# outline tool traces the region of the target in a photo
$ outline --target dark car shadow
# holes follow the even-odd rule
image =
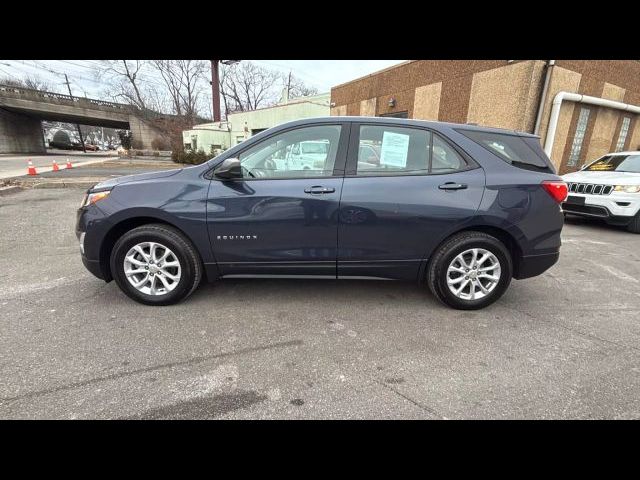
[[[325,303],[329,301],[341,304],[378,305],[400,304],[425,306],[429,308],[446,308],[433,297],[426,284],[408,281],[340,280],[302,279],[281,279],[256,278],[252,279],[222,279],[212,283],[204,281],[186,302],[210,301],[211,298],[251,298],[252,302],[270,301],[279,296],[285,302]]]

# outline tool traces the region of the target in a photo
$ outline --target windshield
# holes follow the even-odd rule
[[[302,148],[302,153],[309,154],[324,154],[328,153],[328,143],[319,143],[321,142],[316,143],[306,142],[301,144]]]
[[[587,171],[608,171],[623,172],[640,173],[640,154],[630,154],[628,155],[609,155],[601,158],[584,169]]]

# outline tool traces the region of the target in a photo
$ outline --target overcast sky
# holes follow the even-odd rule
[[[27,76],[37,76],[57,86],[58,91],[66,91],[63,74],[68,73],[73,95],[102,98],[103,87],[100,80],[96,75],[100,62],[96,60],[0,60],[0,78],[23,78]],[[279,70],[286,73],[290,71],[309,85],[317,88],[321,92],[329,91],[331,87],[380,70],[403,61],[401,60],[251,60],[262,66]],[[152,83],[158,80],[157,74],[150,70],[144,74],[147,80]]]

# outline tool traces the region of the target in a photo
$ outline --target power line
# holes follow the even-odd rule
[[[21,81],[22,79],[19,78],[3,69],[0,68],[0,71],[4,72],[7,75],[17,80]]]

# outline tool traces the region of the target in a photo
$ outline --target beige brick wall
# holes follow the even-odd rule
[[[345,116],[347,113],[347,105],[339,105],[341,106],[332,107],[330,110],[330,115],[335,116]]]
[[[376,100],[375,96],[374,98],[360,101],[360,116],[376,116]]]
[[[610,83],[605,82],[603,89],[602,98],[610,99],[611,100],[623,102],[626,93],[626,89]]]
[[[553,70],[549,85],[546,99],[539,133],[541,137],[542,146],[544,145],[553,101],[556,94],[561,91],[577,92],[579,88],[582,75],[579,73],[555,66]],[[556,168],[560,168],[560,165],[566,142],[573,113],[575,106],[574,102],[563,102],[558,121],[553,149],[550,157]]]
[[[538,91],[538,86],[544,65],[543,61],[524,61],[473,74],[467,121],[475,124],[526,131],[535,119],[536,102]]]
[[[640,150],[640,116],[636,116],[635,128],[632,133],[630,131],[631,137],[629,145],[629,150]]]
[[[424,120],[438,120],[438,116],[439,112],[442,82],[438,82],[416,88],[415,93],[414,103],[413,118]]]
[[[586,154],[585,164],[600,157],[605,154],[610,152],[613,138],[615,134],[618,121],[620,114],[618,110],[599,108]]]

